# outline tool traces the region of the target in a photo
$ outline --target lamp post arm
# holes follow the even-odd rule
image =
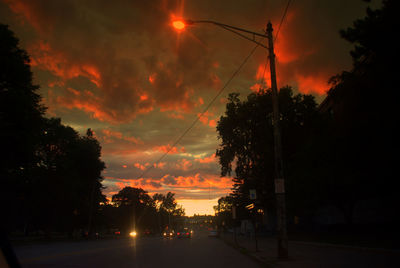
[[[262,34],[244,29],[237,27],[217,22],[209,20],[188,20],[187,19],[186,24],[190,25],[198,23],[204,23],[213,24],[220,27],[224,29],[232,32],[238,35],[263,47],[267,49],[268,49],[268,47],[261,43],[255,40],[255,36],[258,36],[264,38],[268,38],[268,36],[264,34]],[[249,38],[249,37],[241,33],[239,32],[241,32],[253,35],[253,38]]]
[[[243,38],[255,43],[260,46],[266,49],[267,49],[269,48],[265,45],[255,40],[254,38],[252,39],[245,35],[230,28],[220,25],[219,26],[224,29],[232,32],[238,35]]]

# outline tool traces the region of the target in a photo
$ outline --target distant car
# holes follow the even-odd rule
[[[144,236],[148,236],[152,235],[152,233],[149,229],[145,229],[143,233]]]
[[[112,229],[111,230],[112,234],[117,237],[121,236],[121,232],[118,228],[114,228]]]
[[[191,238],[193,232],[187,228],[182,228],[184,229],[179,230],[176,234],[178,238]]]
[[[209,235],[207,236],[212,237],[218,237],[218,231],[214,229],[210,229],[212,230],[209,230]]]
[[[134,230],[130,232],[129,235],[130,237],[135,238],[136,238],[138,234],[136,234],[138,233]]]
[[[175,233],[174,230],[167,230],[163,232],[163,237],[166,238],[170,238],[174,237]]]

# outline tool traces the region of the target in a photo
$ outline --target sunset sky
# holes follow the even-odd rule
[[[172,26],[173,19],[212,20],[262,33],[270,20],[276,33],[288,0],[251,0],[247,1],[215,0],[170,1],[166,0],[119,0],[115,1],[89,0],[0,0],[0,23],[8,24],[20,40],[20,46],[29,52],[35,83],[39,85],[44,104],[48,107],[47,116],[61,117],[63,123],[72,127],[82,134],[90,127],[102,145],[102,158],[107,167],[103,174],[104,193],[109,197],[125,186],[141,187],[151,194],[174,192],[178,201],[186,210],[187,215],[212,213],[218,198],[228,194],[232,185],[231,178],[221,177],[218,164],[214,156],[218,145],[216,126],[220,116],[224,113],[227,94],[238,91],[243,98],[269,80],[268,69],[264,73],[267,51],[260,46],[240,72],[196,124],[175,147],[171,147],[217,94],[254,47],[252,43],[218,27],[205,24],[194,25],[182,31],[175,30]],[[290,84],[297,92],[312,94],[321,102],[328,88],[327,80],[332,76],[351,67],[350,45],[339,37],[339,30],[351,26],[355,19],[364,17],[367,4],[360,0],[337,0],[331,1],[309,0],[293,0],[291,4],[276,41],[278,88]],[[169,149],[169,154],[160,161],[155,163]],[[379,1],[371,1],[376,6]]]

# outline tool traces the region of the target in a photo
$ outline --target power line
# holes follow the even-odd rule
[[[291,0],[288,0],[287,4],[282,17],[277,31],[275,36],[274,41],[275,42],[277,38],[282,25],[287,13],[289,7],[291,2]]]
[[[277,38],[282,25],[287,13],[289,7],[291,2],[291,0],[288,0],[288,1],[283,14],[279,25],[278,28],[277,32],[275,36],[274,41],[275,42]],[[265,81],[265,74],[269,61],[267,56],[267,59],[265,63],[263,73],[259,83],[260,85],[260,90],[261,88],[261,87]]]
[[[207,111],[230,83],[239,72],[253,54],[259,45],[257,44],[250,52],[249,54],[243,61],[236,70],[227,81],[210,102],[200,114],[196,118],[193,122],[179,137],[162,156],[141,174],[138,178],[142,178],[146,174],[164,158],[182,139],[195,125],[200,119]]]

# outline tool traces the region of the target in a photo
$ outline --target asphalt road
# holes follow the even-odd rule
[[[159,237],[146,237],[133,239],[127,238],[111,239],[90,241],[62,242],[47,244],[23,246],[16,247],[15,251],[22,267],[167,267],[205,267],[209,268],[214,267],[244,267],[248,268],[255,267],[261,267],[256,262],[234,249],[217,238],[208,237],[204,232],[203,234],[196,234],[190,239],[186,238],[178,239],[179,238],[166,239]]]

